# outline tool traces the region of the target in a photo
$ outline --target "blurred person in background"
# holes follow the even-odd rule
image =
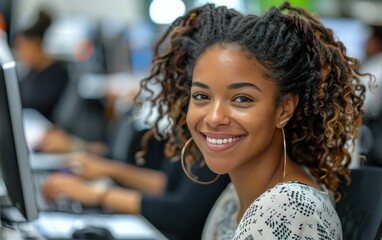
[[[48,119],[52,121],[52,113],[64,90],[69,81],[69,75],[65,66],[54,59],[45,52],[43,44],[45,33],[52,23],[52,19],[48,12],[44,10],[40,10],[37,19],[30,26],[23,29],[16,34],[14,41],[14,46],[18,57],[27,69],[25,76],[20,76],[20,94],[23,108],[32,108],[37,110]]]
[[[42,190],[45,197],[52,201],[63,196],[81,203],[85,206],[99,206],[110,211],[117,213],[140,214],[144,217],[168,238],[182,240],[200,239],[204,223],[211,208],[229,181],[228,176],[221,177],[214,183],[207,185],[203,185],[193,182],[184,175],[180,162],[164,157],[165,140],[159,141],[146,134],[147,130],[135,132],[128,156],[124,161],[118,161],[87,153],[76,153],[70,156],[68,165],[79,169],[71,174],[54,173],[47,178]],[[106,188],[102,188],[89,184],[89,181],[105,177],[114,180],[116,185]],[[215,176],[206,168],[194,171],[200,179],[211,179]],[[147,142],[147,150],[141,150],[141,141]],[[144,161],[142,162],[142,155],[144,153]]]
[[[365,50],[366,59],[370,59],[370,58],[374,57],[379,54],[382,53],[382,24],[380,25],[370,25],[371,34],[367,40]]]
[[[106,98],[107,105],[112,105],[108,108],[115,108],[116,101],[124,101],[124,104],[130,106],[117,114],[113,112],[113,118],[108,121],[107,132],[106,137],[97,139],[88,140],[67,131],[63,127],[56,125],[45,130],[41,139],[36,147],[40,152],[51,153],[67,153],[80,151],[84,151],[98,155],[115,158],[116,154],[111,153],[113,150],[116,141],[114,136],[117,135],[123,135],[124,132],[121,134],[121,127],[126,131],[134,132],[134,118],[132,115],[134,111],[137,111],[137,106],[131,106],[133,105],[132,101],[137,91],[136,89],[130,89],[126,96],[108,94]],[[125,155],[121,157],[117,157],[117,159],[124,159]],[[121,153],[116,155],[121,156]],[[110,100],[109,98],[114,98]],[[132,95],[134,96],[127,96]]]
[[[99,66],[91,61],[97,56],[93,41],[93,33],[91,25],[76,19],[68,23],[62,18],[53,19],[48,10],[40,10],[35,21],[20,30],[14,38],[14,45],[17,55],[26,71],[20,71],[20,93],[23,107],[36,109],[54,125],[48,130],[50,138],[48,143],[62,146],[62,136],[66,137],[66,133],[79,137],[73,139],[78,140],[72,146],[79,146],[80,138],[96,141],[90,148],[95,149],[96,153],[103,153],[104,145],[97,140],[104,141],[106,123],[102,99],[84,99],[78,92],[78,81],[81,76]],[[55,56],[61,57],[59,61]],[[68,45],[62,44],[69,41]],[[37,148],[35,150],[42,150]]]
[[[361,151],[366,157],[366,165],[375,165],[382,166],[382,143],[382,65],[382,25],[371,24],[369,25],[371,33],[366,42],[365,53],[366,59],[362,62],[361,69],[364,72],[371,72],[375,77],[376,88],[366,91],[365,106],[365,114],[363,118],[363,126],[361,129],[361,134],[360,141]]]

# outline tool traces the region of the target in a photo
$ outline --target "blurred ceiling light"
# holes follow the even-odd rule
[[[161,24],[168,24],[175,20],[178,17],[184,14],[186,9],[184,2],[180,0],[153,0],[150,5],[149,10],[149,15],[151,19],[154,23]]]

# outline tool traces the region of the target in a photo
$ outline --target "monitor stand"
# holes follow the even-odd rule
[[[1,203],[0,208],[0,212],[1,222],[16,223],[23,223],[27,222],[18,209],[10,205]]]
[[[8,198],[3,196],[2,195],[1,200],[0,211],[1,222],[0,229],[0,239],[9,240],[14,239],[20,240],[25,239],[46,240],[37,230],[32,223],[26,221],[24,217],[16,207],[10,206],[4,198]]]
[[[22,215],[18,209],[12,206],[11,202],[8,197],[6,189],[2,179],[0,177],[0,218],[1,222],[0,227],[0,239],[8,240],[13,239],[21,240],[22,239],[28,239],[45,240],[45,238],[41,236],[32,224],[26,221],[25,217]]]
[[[5,185],[1,177],[0,178],[0,218],[2,223],[5,222],[26,222],[26,220],[24,217],[17,208],[13,207],[11,202],[7,194],[6,186]]]

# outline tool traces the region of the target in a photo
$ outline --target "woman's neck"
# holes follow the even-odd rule
[[[283,181],[283,169],[284,171],[283,151],[279,148],[271,147],[258,157],[230,174],[231,181],[234,185],[238,195],[240,205],[237,217],[238,222],[239,222],[247,208],[252,204],[255,199],[268,189]]]
[[[267,158],[257,159],[238,170],[230,174],[231,181],[234,185],[239,198],[239,209],[237,217],[237,222],[239,222],[248,207],[263,193],[267,190],[282,182],[295,181],[302,183],[315,188],[319,191],[322,191],[321,187],[317,184],[316,180],[312,179],[303,169],[302,167],[293,161],[287,155],[285,168],[286,170],[286,175],[284,178],[284,157],[282,152],[277,152],[277,154],[273,154],[273,159],[267,154]]]

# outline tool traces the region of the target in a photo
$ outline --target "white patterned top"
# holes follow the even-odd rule
[[[239,208],[239,200],[234,185],[230,183],[215,204],[208,217],[203,233],[202,239],[207,240],[224,240],[233,239],[238,240],[267,239],[265,240],[274,239],[282,240],[286,239],[303,240],[342,240],[342,229],[340,220],[332,203],[330,195],[327,191],[320,191],[315,188],[299,182],[284,182],[278,184],[265,192],[256,199],[245,212],[238,225],[236,221]]]

